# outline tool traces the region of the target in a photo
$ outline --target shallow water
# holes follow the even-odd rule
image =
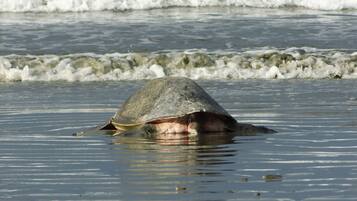
[[[17,54],[33,54],[37,55],[48,54],[68,54],[88,52],[102,54],[117,52],[123,53],[132,52],[148,52],[168,50],[206,49],[210,51],[240,51],[244,49],[258,49],[264,47],[286,48],[295,47],[310,47],[322,49],[329,49],[356,50],[356,34],[357,10],[333,11],[326,11],[310,10],[299,8],[269,9],[229,7],[206,7],[204,8],[179,8],[161,9],[127,12],[51,13],[0,13],[0,55]]]
[[[278,200],[354,200],[357,195],[356,187],[357,181],[357,129],[356,125],[357,85],[354,80],[296,80],[274,81],[246,80],[244,81],[200,81],[201,85],[225,108],[240,122],[247,122],[276,129],[279,133],[266,135],[234,137],[211,136],[189,141],[156,141],[140,138],[120,137],[116,138],[99,133],[82,137],[72,136],[74,132],[85,129],[103,122],[115,112],[118,105],[122,103],[144,81],[120,82],[63,83],[56,82],[48,83],[35,82],[5,83],[0,85],[0,152],[0,200]],[[282,177],[274,181],[266,181],[262,177],[268,175],[278,175]]]

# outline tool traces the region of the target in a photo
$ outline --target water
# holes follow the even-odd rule
[[[118,52],[122,53],[133,52],[149,52],[175,49],[179,50],[196,49],[206,49],[210,51],[240,51],[244,49],[255,49],[265,47],[281,48],[300,47],[310,47],[322,49],[329,49],[356,50],[355,45],[357,41],[355,34],[357,21],[357,10],[335,11],[329,11],[309,10],[300,8],[268,9],[229,7],[216,7],[212,8],[174,8],[158,10],[150,10],[126,12],[107,12],[71,13],[0,13],[0,32],[1,40],[0,55],[15,54],[68,54],[88,52],[102,54]]]
[[[311,79],[332,78],[348,79],[357,77],[356,68],[357,16],[356,10],[329,11],[311,10],[300,8],[264,9],[258,8],[222,7],[204,7],[202,8],[177,8],[115,12],[60,13],[56,12],[44,13],[0,13],[0,82],[23,81],[93,81],[147,79],[165,76],[185,76],[194,79],[278,79],[307,78]]]
[[[78,137],[71,134],[103,122],[112,115],[129,94],[142,85],[142,81],[75,83],[10,83],[1,85],[0,102],[5,103],[0,106],[1,129],[0,134],[1,163],[0,167],[1,189],[0,200],[278,200],[354,200],[357,194],[355,187],[357,183],[356,126],[357,86],[354,80],[305,80],[271,81],[247,80],[245,81],[203,81],[199,82],[209,93],[239,121],[261,125],[276,129],[279,133],[266,135],[234,137],[209,136],[190,141],[181,140],[157,141],[142,138],[120,137],[115,138],[101,134]],[[266,182],[262,177],[267,175],[278,175],[283,177],[276,181]]]

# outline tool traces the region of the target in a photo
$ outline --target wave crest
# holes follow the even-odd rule
[[[330,78],[353,79],[357,79],[357,52],[353,53],[349,53],[338,51],[315,51],[309,52],[303,49],[290,49],[286,50],[270,50],[252,51],[229,53],[213,53],[202,51],[197,51],[156,53],[104,54],[106,55],[87,54],[28,56],[16,55],[0,56],[0,82],[25,81],[89,81],[112,80],[125,80],[148,79],[166,76],[182,76],[189,77],[193,79],[321,79]]]
[[[118,11],[142,9],[164,8],[173,7],[196,7],[219,6],[234,6],[249,7],[268,8],[289,7],[293,6],[309,8],[311,9],[328,10],[357,9],[357,1],[353,0],[22,0],[18,1],[10,0],[0,0],[0,12],[72,12],[95,11],[100,11],[107,10]]]

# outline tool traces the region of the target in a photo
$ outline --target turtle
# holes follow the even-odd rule
[[[139,132],[151,136],[155,135],[178,134],[192,136],[205,133],[220,132],[229,132],[227,133],[237,132],[242,134],[261,133],[276,132],[265,127],[239,123],[202,88],[194,81],[185,77],[164,77],[150,80],[144,86],[129,97],[122,105],[112,118],[102,125],[98,126],[97,129],[102,130],[114,130],[116,134]]]

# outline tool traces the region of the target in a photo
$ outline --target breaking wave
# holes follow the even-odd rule
[[[303,49],[295,49],[277,50],[271,49],[267,50],[236,52],[225,52],[221,53],[198,50],[193,50],[182,52],[172,51],[168,52],[146,53],[134,53],[122,54],[118,53],[101,55],[95,54],[45,55],[40,56],[28,55],[14,55],[0,56],[0,82],[27,81],[90,81],[113,80],[125,80],[148,79],[166,76],[182,76],[189,77],[193,79],[338,79],[357,79],[357,52],[351,53],[331,50],[327,51]]]
[[[0,0],[0,12],[70,12],[93,11],[99,11],[108,10],[119,11],[141,9],[166,8],[169,7],[196,7],[219,6],[231,6],[250,7],[267,8],[290,7],[303,7],[312,9],[327,10],[357,9],[357,0]]]

